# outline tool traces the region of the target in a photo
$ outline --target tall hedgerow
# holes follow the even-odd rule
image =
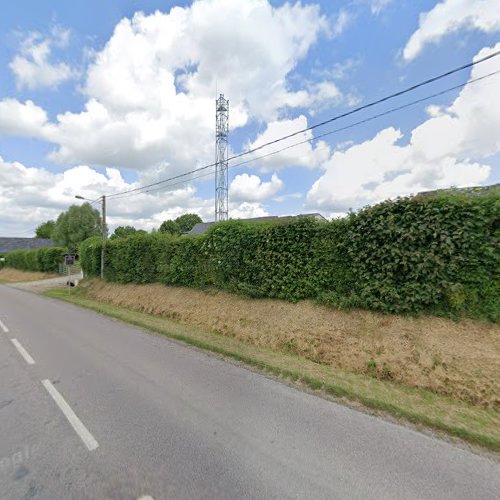
[[[197,237],[152,235],[136,236],[108,242],[106,254],[106,280],[145,283],[154,282],[193,287],[212,286],[257,297],[271,297],[295,301],[310,298],[339,307],[359,307],[386,312],[403,313],[428,312],[455,316],[464,315],[499,321],[500,219],[500,195],[497,189],[481,194],[460,192],[398,199],[366,208],[345,218],[324,223],[305,218],[275,223],[257,223],[230,221],[215,225],[205,234]],[[90,239],[81,246],[82,266],[87,274],[99,275],[101,241]]]
[[[5,266],[26,271],[49,272],[57,272],[59,266],[63,261],[63,256],[65,252],[65,249],[56,247],[49,247],[33,250],[17,250],[10,252],[5,255]]]

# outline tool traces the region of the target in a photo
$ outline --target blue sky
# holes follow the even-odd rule
[[[214,161],[214,85],[230,99],[230,142],[233,153],[298,130],[452,68],[500,48],[500,1],[496,0],[393,1],[389,0],[305,1],[301,3],[258,0],[141,1],[18,1],[5,4],[0,22],[0,234],[28,236],[39,223],[55,216],[74,202],[75,193],[91,197],[123,191],[178,174]],[[233,218],[318,211],[330,217],[388,198],[434,188],[494,183],[500,181],[500,142],[492,131],[500,125],[500,106],[494,96],[500,89],[498,75],[405,110],[288,151],[272,159],[230,169],[230,214]],[[213,219],[213,176],[156,192],[110,201],[110,225],[128,224],[151,229],[163,220],[187,212],[197,212],[206,220]],[[379,107],[318,130],[307,138],[500,69],[500,57],[453,76]]]

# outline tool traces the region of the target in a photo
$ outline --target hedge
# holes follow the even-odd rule
[[[15,250],[5,255],[5,266],[27,271],[50,272],[57,272],[60,265],[62,262],[67,249],[55,247],[45,247],[35,250]]]
[[[196,287],[211,286],[256,297],[270,297],[294,301],[309,298],[338,307],[358,307],[393,313],[411,313],[424,312],[457,316],[463,315],[498,321],[500,313],[499,255],[500,231],[500,192],[496,189],[478,194],[460,192],[397,199],[366,208],[345,218],[323,223],[307,218],[301,218],[279,223],[258,223],[230,221],[214,225],[205,235],[176,237],[157,234],[143,235],[109,241],[106,248],[105,277],[109,281],[144,283],[161,282],[166,284]],[[89,239],[80,248],[82,267],[87,275],[98,276],[100,271],[101,239]]]

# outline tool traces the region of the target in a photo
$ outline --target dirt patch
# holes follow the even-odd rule
[[[321,364],[330,365],[357,373],[366,373],[378,378],[395,381],[409,386],[429,389],[439,394],[448,395],[474,404],[492,408],[500,409],[500,326],[471,320],[455,321],[432,317],[415,318],[392,315],[383,315],[366,311],[339,311],[305,301],[295,304],[277,300],[266,299],[256,300],[233,295],[218,291],[204,291],[155,285],[124,285],[105,283],[95,280],[84,285],[91,298],[131,309],[172,319],[182,324],[199,327],[221,335],[235,338],[250,344],[297,355]]]
[[[37,272],[23,271],[11,268],[4,268],[0,270],[0,283],[9,283],[28,282],[52,278],[59,276],[56,274],[45,273]]]

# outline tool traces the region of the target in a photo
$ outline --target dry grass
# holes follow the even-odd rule
[[[39,272],[23,271],[11,268],[4,268],[0,270],[0,283],[11,283],[26,282],[46,279],[53,278],[58,276],[57,274],[43,273]]]
[[[328,365],[348,372],[368,374],[381,379],[393,381],[411,387],[423,388],[477,405],[496,409],[500,408],[500,326],[471,320],[455,321],[432,317],[416,318],[378,314],[365,311],[343,311],[335,310],[307,301],[293,304],[282,301],[250,299],[221,292],[196,290],[155,285],[124,285],[105,283],[96,280],[86,284],[88,296],[96,300],[138,311],[165,317],[188,326],[196,327],[250,344],[301,357],[324,365]]]

